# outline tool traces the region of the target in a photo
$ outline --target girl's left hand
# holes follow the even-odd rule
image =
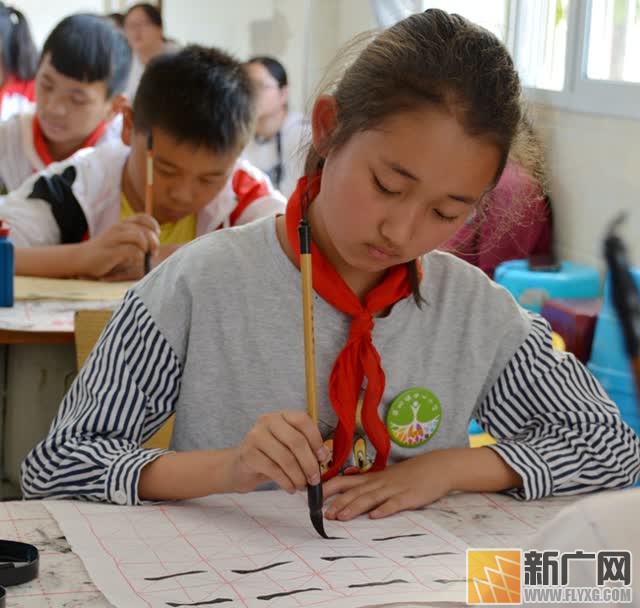
[[[369,511],[370,518],[381,518],[405,510],[415,509],[431,503],[448,494],[452,489],[451,478],[447,469],[447,450],[435,450],[390,466],[378,472],[333,477],[323,485],[324,498],[338,495],[328,507],[325,513],[325,518],[347,521]]]

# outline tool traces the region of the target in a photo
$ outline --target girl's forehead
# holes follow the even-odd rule
[[[393,174],[397,174],[417,183],[437,182],[460,184],[464,187],[460,193],[476,199],[492,181],[500,163],[500,149],[487,138],[468,134],[455,115],[441,109],[428,108],[420,110],[397,112],[370,129],[356,134],[347,144],[355,154],[364,156],[378,167],[385,167]]]
[[[277,82],[276,80],[266,67],[260,62],[253,62],[246,65],[250,78],[270,82]]]

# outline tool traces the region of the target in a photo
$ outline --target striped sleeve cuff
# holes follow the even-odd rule
[[[553,494],[553,475],[548,463],[538,454],[534,447],[516,442],[504,441],[499,443],[486,446],[494,450],[523,480],[523,487],[510,489],[505,492],[515,498],[526,500],[535,500]]]
[[[122,454],[111,462],[108,468],[105,481],[105,494],[104,499],[109,502],[121,505],[140,505],[148,502],[140,499],[138,489],[140,474],[145,466],[159,457],[169,452],[169,450],[156,448],[152,449],[139,449]]]

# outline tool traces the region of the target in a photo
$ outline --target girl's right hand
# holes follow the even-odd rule
[[[306,412],[294,410],[283,410],[262,415],[240,444],[234,449],[230,473],[232,491],[247,492],[254,490],[259,485],[267,481],[274,481],[282,488],[291,493],[304,488],[308,484],[314,485],[320,483],[320,463],[326,462],[331,456],[329,449],[324,445],[322,437],[317,426]]]
[[[83,243],[83,264],[86,270],[85,275],[96,279],[104,277],[120,266],[136,269],[135,276],[126,277],[132,279],[140,278],[143,274],[145,252],[150,251],[153,256],[159,247],[159,225],[155,219],[145,214],[136,214],[121,221],[111,227],[103,233]]]

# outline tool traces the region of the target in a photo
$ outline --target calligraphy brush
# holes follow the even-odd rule
[[[151,217],[153,214],[153,136],[150,131],[147,137],[146,158],[146,178],[145,201],[145,213]],[[145,253],[144,260],[144,273],[145,275],[149,273],[151,268],[151,258],[150,245],[148,245],[148,249]]]
[[[306,387],[307,411],[314,423],[318,425],[318,415],[314,337],[313,306],[312,268],[311,257],[311,230],[307,217],[308,204],[304,206],[301,220],[298,229],[300,245],[300,263],[302,282],[302,294],[304,338],[305,371]],[[308,485],[307,489],[310,518],[314,528],[323,538],[329,538],[324,529],[322,508],[323,504],[322,482],[315,485]]]
[[[626,216],[624,212],[612,222],[604,242],[604,254],[609,268],[613,303],[621,324],[627,351],[631,361],[632,369],[639,396],[640,394],[640,292],[630,271],[626,248],[622,240],[615,233],[616,229],[624,220]]]

